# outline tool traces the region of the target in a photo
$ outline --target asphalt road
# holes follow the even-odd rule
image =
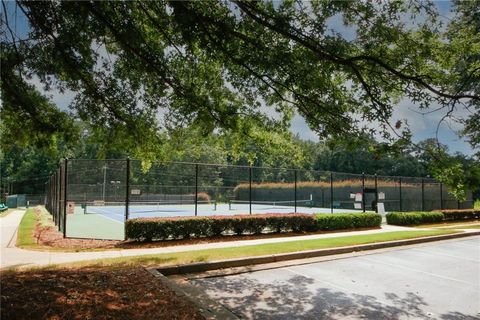
[[[190,282],[198,287],[214,300],[220,303],[242,318],[257,319],[431,319],[462,320],[480,319],[480,237],[431,244],[379,253],[341,259],[221,277],[195,279]]]

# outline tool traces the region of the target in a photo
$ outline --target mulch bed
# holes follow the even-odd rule
[[[1,283],[1,319],[8,319],[147,319],[204,319],[194,307],[187,301],[175,295],[173,291],[141,267],[126,269],[115,269],[104,267],[89,267],[80,269],[43,269],[26,271],[6,272],[0,273]]]

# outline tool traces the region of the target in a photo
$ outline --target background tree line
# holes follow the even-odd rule
[[[316,142],[302,139],[290,133],[279,134],[262,131],[261,139],[241,140],[234,135],[222,134],[213,134],[203,135],[199,128],[191,127],[172,131],[164,136],[163,153],[158,155],[157,160],[161,162],[176,161],[273,167],[365,174],[374,174],[392,176],[428,177],[441,177],[443,161],[448,162],[449,167],[456,167],[462,171],[441,181],[448,183],[456,183],[460,185],[455,191],[460,198],[465,190],[479,190],[475,187],[480,185],[480,166],[474,158],[458,153],[449,155],[447,146],[439,146],[435,140],[431,139],[420,142],[418,148],[405,148],[402,152],[388,153],[381,152],[382,145],[373,138],[363,138],[361,144],[347,146],[324,141]],[[1,161],[1,173],[4,184],[9,181],[17,181],[16,187],[33,193],[42,193],[43,184],[58,165],[62,158],[105,159],[121,159],[132,156],[130,150],[122,146],[121,141],[115,144],[106,143],[82,122],[77,122],[78,130],[82,131],[81,138],[74,143],[58,139],[47,148],[4,144]],[[145,171],[151,162],[147,159],[139,159],[144,161]],[[461,177],[461,181],[449,180],[457,176]],[[436,149],[433,157],[431,149]]]

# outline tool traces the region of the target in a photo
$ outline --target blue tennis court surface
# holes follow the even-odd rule
[[[162,217],[195,216],[195,204],[187,205],[129,205],[129,219],[140,218]],[[249,214],[250,209],[248,204],[235,204],[235,206],[227,204],[210,204],[197,205],[197,216],[228,215]],[[125,220],[125,216],[126,210],[124,205],[107,205],[103,206],[87,206],[85,214],[98,214],[117,221],[122,222]],[[271,213],[291,213],[295,212],[295,207],[289,206],[258,204],[252,206],[252,214]],[[309,214],[320,213],[331,213],[331,208],[297,207],[296,212]],[[359,212],[358,210],[340,209],[334,209],[334,213],[343,212]]]

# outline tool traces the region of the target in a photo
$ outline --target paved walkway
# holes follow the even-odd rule
[[[88,260],[110,258],[133,256],[157,254],[180,252],[198,250],[251,245],[313,239],[381,233],[395,231],[412,230],[409,228],[387,225],[382,225],[382,229],[360,231],[320,234],[299,236],[237,241],[219,242],[204,244],[198,244],[157,248],[137,249],[122,249],[103,251],[79,252],[56,252],[25,250],[15,247],[16,231],[25,211],[23,210],[16,210],[4,218],[0,218],[1,234],[1,255],[0,268],[19,266],[38,266],[79,261]]]

